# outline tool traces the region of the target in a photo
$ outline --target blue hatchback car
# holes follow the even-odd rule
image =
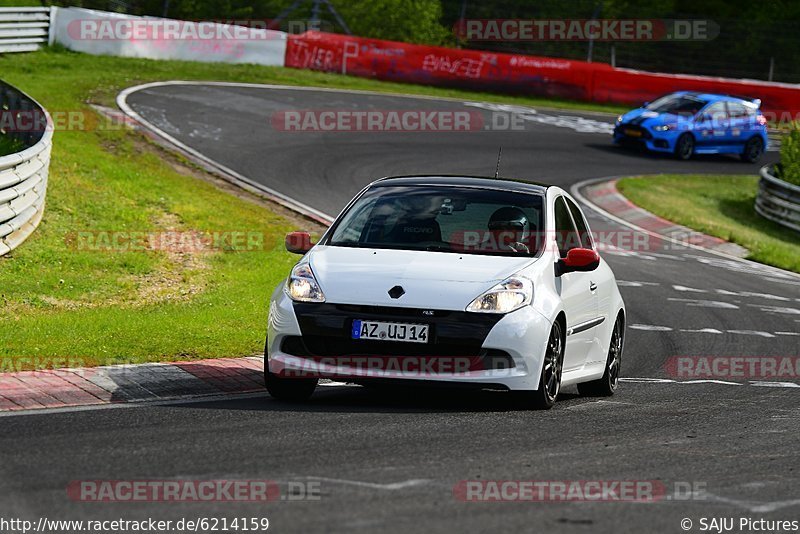
[[[737,154],[745,162],[756,162],[768,146],[766,119],[760,112],[760,100],[733,96],[683,91],[667,95],[618,117],[613,132],[614,144],[634,144],[645,147],[650,151],[673,153],[678,159],[688,160],[695,154]]]

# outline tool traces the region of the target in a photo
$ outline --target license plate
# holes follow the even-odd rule
[[[381,322],[361,320],[354,320],[352,328],[352,339],[423,343],[428,343],[429,326],[422,324],[410,324]]]
[[[626,135],[630,137],[641,137],[642,135],[641,131],[630,129],[626,129],[627,130],[624,130],[625,135]]]

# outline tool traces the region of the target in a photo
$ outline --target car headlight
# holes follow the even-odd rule
[[[308,263],[302,263],[295,266],[292,270],[287,282],[285,289],[287,295],[294,301],[307,302],[325,302],[325,297]]]
[[[623,115],[619,115],[617,118],[617,123],[621,123],[623,120]]]
[[[533,295],[533,284],[529,279],[521,277],[511,277],[493,287],[477,298],[466,308],[466,311],[480,313],[508,313],[514,311],[531,302]]]
[[[672,125],[667,124],[665,125],[657,125],[652,128],[656,131],[666,131],[671,129],[675,127]]]

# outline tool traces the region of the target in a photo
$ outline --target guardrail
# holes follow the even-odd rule
[[[0,7],[0,53],[19,52],[28,52],[37,50],[43,45],[48,43],[51,12],[50,8],[44,7]]]
[[[14,120],[0,120],[0,127],[5,124],[26,124],[24,130],[5,131],[0,128],[0,134],[20,142],[25,148],[20,152],[0,157],[0,257],[15,248],[30,236],[41,220],[44,209],[53,133],[53,123],[47,111],[28,95],[9,85],[0,81],[0,116],[11,114]]]
[[[800,232],[800,186],[788,183],[775,177],[773,173],[773,166],[766,166],[761,169],[761,178],[759,182],[759,189],[756,200],[755,209],[761,216],[796,231]]]

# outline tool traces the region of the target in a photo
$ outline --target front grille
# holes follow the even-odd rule
[[[294,303],[294,310],[302,333],[303,349],[313,356],[367,355],[388,356],[437,356],[480,357],[485,338],[502,316],[490,314],[476,314],[467,312],[387,307],[305,303]],[[366,320],[405,323],[410,322],[429,325],[429,343],[411,343],[352,339],[352,325],[354,320]],[[293,346],[293,350],[301,350],[299,346]]]
[[[652,138],[652,135],[647,129],[640,126],[628,123],[624,123],[616,126],[615,131],[616,134],[624,136],[627,138],[635,140],[641,139],[644,140],[648,140]],[[633,131],[641,133],[639,136],[632,136],[625,131]]]

